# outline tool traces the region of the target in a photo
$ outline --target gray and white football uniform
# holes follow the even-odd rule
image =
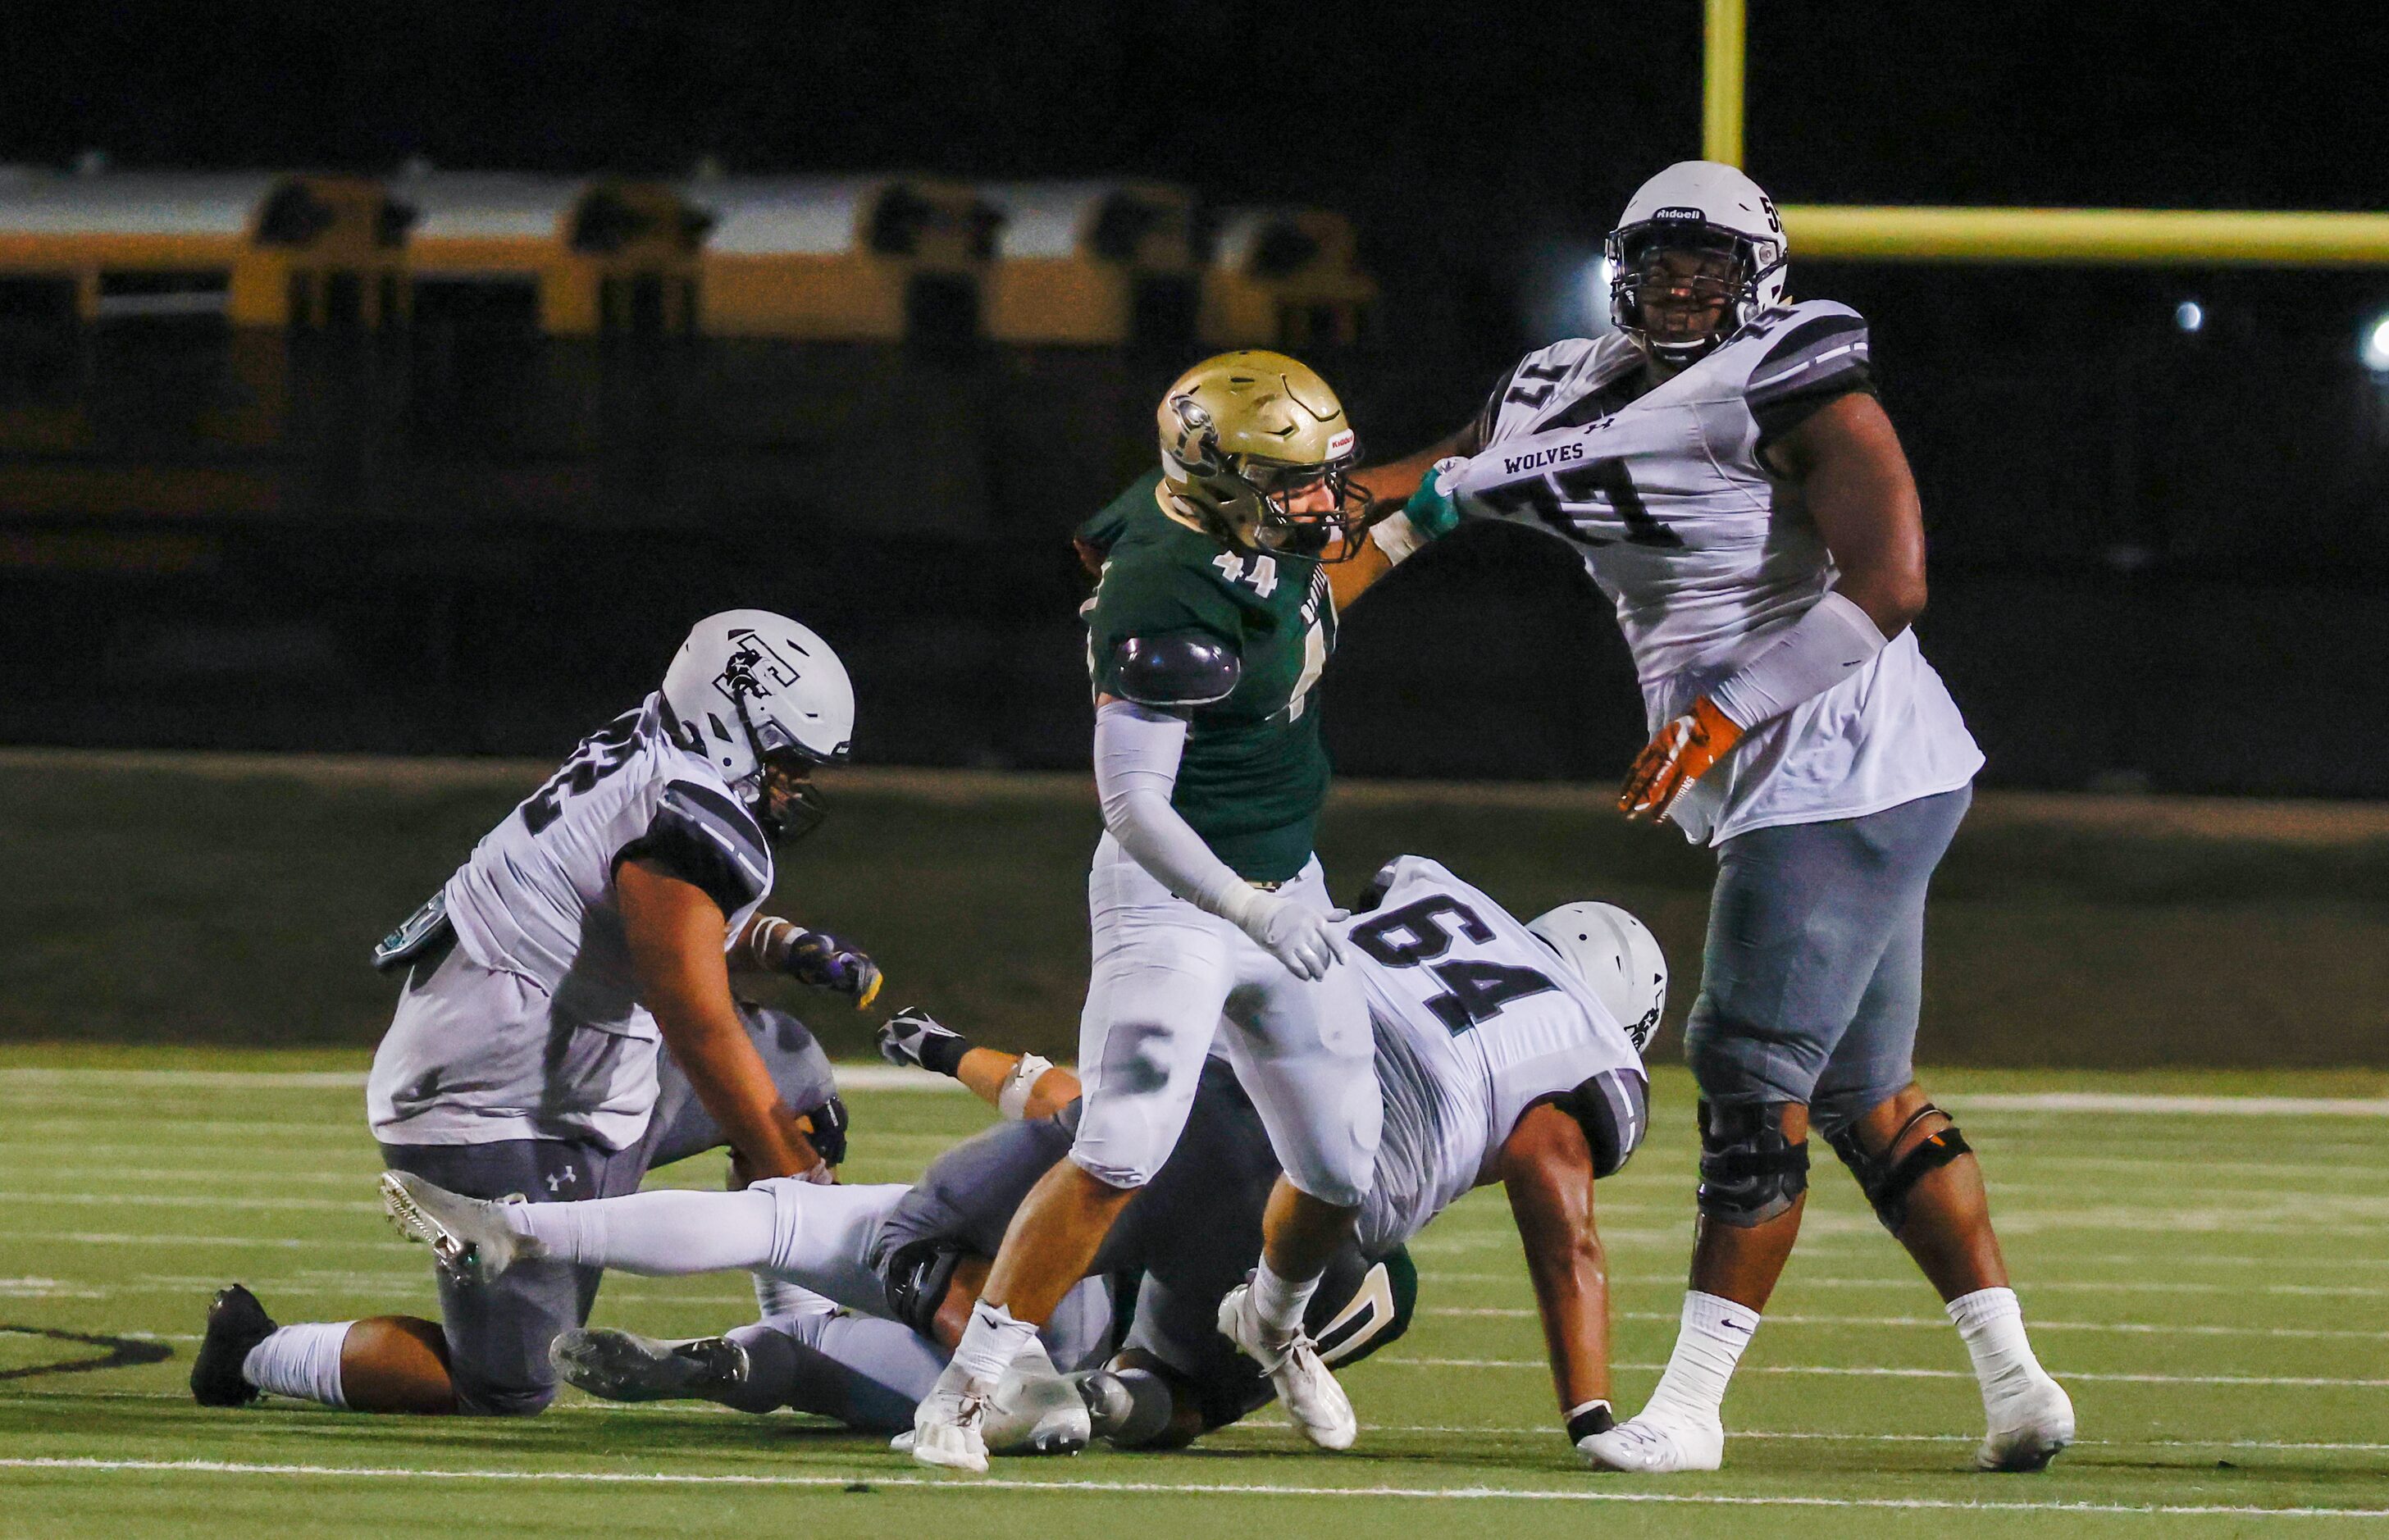
[[[1750,730],[1734,750],[1681,793],[1669,814],[1692,839],[1721,846],[1702,992],[1687,1021],[1686,1051],[1706,1100],[1720,1106],[1803,1102],[1818,1130],[1831,1136],[1909,1083],[1921,994],[1923,906],[1928,881],[1963,813],[1982,756],[1941,680],[1908,629],[1846,679]],[[1679,374],[1650,387],[1642,354],[1624,333],[1559,343],[1526,357],[1488,402],[1454,494],[1467,511],[1538,527],[1568,542],[1611,603],[1636,662],[1649,727],[1654,732],[1774,641],[1833,585],[1838,570],[1796,488],[1770,473],[1763,452],[1834,398],[1873,388],[1866,323],[1846,305],[1813,300],[1773,309]]]
[[[668,733],[658,694],[645,703],[586,739],[553,777],[481,840],[425,913],[442,908],[456,955],[434,960],[437,943],[424,947],[368,1080],[368,1113],[377,1139],[390,1145],[483,1143],[523,1139],[588,1139],[618,1151],[640,1140],[657,1099],[659,1030],[640,1002],[612,880],[620,860],[650,856],[713,897],[726,916],[725,948],[773,886],[773,857],[762,831],[701,755],[683,750]]]
[[[1443,1209],[1491,1177],[1501,1148],[1526,1112],[1539,1102],[1573,1095],[1601,1096],[1623,1159],[1639,1143],[1647,1124],[1647,1080],[1642,1061],[1621,1025],[1545,945],[1489,897],[1431,859],[1406,855],[1383,869],[1371,891],[1383,897],[1341,925],[1371,1005],[1384,1117],[1373,1186],[1357,1223],[1362,1253],[1380,1256],[1416,1234]]]
[[[1643,392],[1644,357],[1624,333],[1559,342],[1526,357],[1488,400],[1454,495],[1466,512],[1538,528],[1569,543],[1613,605],[1634,659],[1652,732],[1765,647],[1833,586],[1837,568],[1794,488],[1770,473],[1762,452],[1827,400],[1872,387],[1866,322],[1842,304],[1813,299],[1771,311],[1684,371]],[[1910,630],[1841,682],[1750,731],[1734,752],[1684,791],[1670,815],[1693,840],[1715,844],[1762,827],[1856,818],[1968,784],[1984,761],[1955,705]]]

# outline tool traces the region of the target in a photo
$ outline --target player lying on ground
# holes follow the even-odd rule
[[[822,814],[811,769],[846,757],[855,712],[849,679],[834,652],[810,630],[765,611],[731,611],[700,621],[647,701],[585,740],[555,775],[484,838],[441,890],[376,951],[377,966],[404,974],[404,988],[368,1080],[368,1115],[386,1164],[487,1198],[517,1195],[537,1203],[634,1191],[650,1165],[727,1142],[743,1175],[785,1177],[836,1161],[843,1123],[818,1051],[794,1021],[743,1021],[731,995],[730,970],[784,973],[869,1003],[879,972],[863,953],[757,910],[773,885],[773,842],[811,831]],[[264,1390],[363,1411],[531,1415],[556,1394],[547,1345],[557,1332],[586,1318],[599,1281],[596,1269],[550,1264],[523,1268],[492,1289],[463,1290],[442,1278],[441,1323],[400,1316],[278,1328],[238,1284],[217,1295],[190,1384],[201,1405],[242,1406]]]
[[[1525,1243],[1565,1425],[1576,1441],[1609,1428],[1606,1280],[1591,1211],[1594,1180],[1622,1166],[1648,1124],[1639,1046],[1656,1026],[1667,984],[1658,948],[1637,921],[1607,905],[1566,905],[1526,926],[1432,861],[1405,857],[1386,868],[1361,914],[1339,923],[1373,1023],[1375,1080],[1385,1120],[1372,1193],[1354,1236],[1329,1265],[1305,1320],[1325,1360],[1349,1360],[1399,1334],[1415,1288],[1403,1243],[1475,1185],[1503,1182]],[[889,1057],[950,1073],[1024,1121],[1002,1125],[945,1153],[913,1188],[825,1189],[770,1181],[740,1194],[650,1193],[602,1203],[524,1207],[460,1202],[403,1176],[393,1177],[405,1223],[484,1270],[527,1251],[640,1272],[750,1266],[917,1330],[919,1349],[854,1332],[830,1343],[814,1323],[775,1321],[691,1343],[664,1343],[608,1330],[570,1333],[558,1345],[576,1384],[623,1398],[695,1394],[759,1411],[787,1404],[876,1427],[931,1390],[939,1360],[972,1310],[989,1262],[1028,1190],[1067,1157],[1084,1109],[1070,1072],[971,1046],[918,1012],[903,1012],[882,1034]],[[1042,1338],[1055,1366],[1109,1367],[1080,1379],[1092,1432],[1125,1446],[1174,1446],[1267,1404],[1270,1381],[1215,1328],[1218,1307],[1259,1260],[1263,1215],[1279,1175],[1256,1109],[1223,1063],[1203,1068],[1183,1139],[1124,1212]],[[998,1452],[1021,1439],[1009,1379],[989,1419]],[[1106,1305],[1132,1285],[1136,1309],[1125,1340],[1110,1341]]]
[[[1988,1427],[1976,1461],[1985,1470],[2038,1470],[2074,1437],[2071,1403],[2034,1357],[1991,1225],[1981,1173],[1965,1139],[1912,1080],[1927,884],[1968,806],[1980,753],[1910,626],[1925,604],[1924,542],[1917,493],[1896,435],[1874,393],[1866,323],[1843,304],[1784,299],[1786,239],[1768,196],[1732,167],[1685,161],[1639,189],[1609,240],[1614,332],[1544,348],[1513,368],[1473,426],[1413,460],[1363,474],[1379,496],[1407,493],[1435,454],[1472,457],[1438,469],[1412,504],[1432,521],[1461,512],[1520,522],[1566,541],[1609,599],[1638,665],[1653,739],[1633,766],[1619,802],[1629,816],[1670,819],[1719,851],[1702,992],[1688,1020],[1686,1051],[1702,1090],[1700,1225],[1678,1347],[1648,1407],[1594,1446],[1603,1462],[1637,1472],[1716,1468],[1722,1459],[1722,1394],[1786,1261],[1800,1223],[1812,1126],[1849,1166],[1879,1216],[1937,1288],[1975,1363]]]
[[[1156,412],[1161,465],[1080,529],[1081,550],[1101,559],[1101,579],[1087,615],[1096,714],[1092,759],[1105,825],[1089,879],[1093,960],[1077,1055],[1087,1090],[1075,1144],[1023,1203],[938,1392],[921,1405],[913,1456],[923,1463],[983,1471],[987,1461],[976,1419],[1013,1357],[1087,1267],[1125,1204],[1159,1170],[1181,1134],[1210,1044],[1220,1036],[1285,1169],[1263,1218],[1264,1246],[1252,1283],[1222,1304],[1224,1327],[1272,1376],[1294,1424],[1322,1447],[1348,1447],[1357,1431],[1349,1403],[1301,1330],[1311,1290],[1348,1236],[1368,1191],[1381,1113],[1369,1086],[1368,1013],[1328,926],[1329,897],[1310,846],[1329,776],[1316,694],[1345,605],[1384,569],[1330,563],[1358,547],[1365,505],[1345,480],[1358,444],[1336,395],[1305,364],[1275,353],[1245,350],[1205,361],[1171,384]]]

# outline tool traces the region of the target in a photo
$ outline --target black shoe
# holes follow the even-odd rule
[[[277,1328],[254,1295],[236,1282],[219,1291],[210,1305],[204,1337],[198,1351],[190,1377],[190,1388],[196,1402],[202,1406],[243,1406],[257,1399],[261,1392],[245,1379],[241,1370],[248,1354]]]

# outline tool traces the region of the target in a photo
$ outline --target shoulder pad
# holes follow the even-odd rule
[[[1784,401],[1871,387],[1871,349],[1867,322],[1852,309],[1834,301],[1808,301],[1786,309],[1755,341],[1761,354],[1751,369],[1744,387],[1754,412],[1762,414]]]
[[[1203,632],[1182,632],[1157,637],[1131,637],[1119,643],[1112,671],[1111,692],[1136,704],[1163,707],[1201,706],[1222,700],[1233,692],[1241,677],[1241,658],[1225,642]]]

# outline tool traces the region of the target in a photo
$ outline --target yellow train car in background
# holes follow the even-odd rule
[[[1369,335],[1379,286],[1359,266],[1356,232],[1349,219],[1338,213],[1309,209],[1249,209],[1224,212],[1204,283],[1200,334],[1206,344],[1221,347],[1270,347],[1293,350],[1357,345]]]
[[[702,257],[701,328],[707,335],[808,340],[965,342],[980,336],[987,274],[996,254],[1002,215],[992,202],[966,185],[921,178],[707,177],[683,185],[682,194],[713,221]]]
[[[550,335],[670,334],[691,330],[698,312],[699,253],[709,221],[666,184],[632,180],[566,178],[516,173],[431,171],[404,175],[391,185],[395,196],[419,212],[407,254],[417,302],[440,312],[514,317]]]
[[[1071,181],[996,185],[983,190],[1003,216],[994,267],[989,276],[986,335],[996,342],[1026,345],[1186,347],[1195,341],[1202,284],[1201,231],[1196,197],[1189,188],[1156,183]]]
[[[380,183],[362,178],[277,172],[99,172],[80,175],[17,169],[0,176],[0,281],[22,289],[55,291],[60,311],[86,324],[121,317],[221,314],[236,327],[374,327],[405,319],[404,252],[413,212]]]

